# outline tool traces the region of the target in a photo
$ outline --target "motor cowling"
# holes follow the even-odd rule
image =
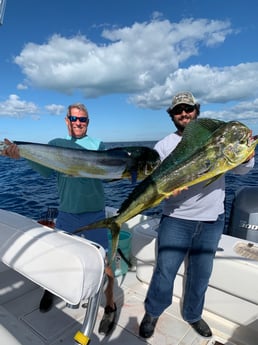
[[[230,217],[228,229],[228,235],[248,240],[254,242],[258,242],[258,187],[249,186],[247,187],[242,187],[235,193],[235,197],[233,201]]]

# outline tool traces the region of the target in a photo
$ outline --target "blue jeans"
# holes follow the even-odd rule
[[[224,227],[224,214],[221,214],[216,221],[196,221],[180,219],[166,216],[162,216],[158,232],[158,253],[156,266],[152,278],[145,301],[145,311],[154,317],[160,316],[165,309],[172,303],[173,288],[176,275],[181,265],[185,258],[187,259],[186,282],[185,286],[182,312],[182,316],[185,321],[192,323],[200,320],[204,304],[205,294],[212,271],[213,261]]]

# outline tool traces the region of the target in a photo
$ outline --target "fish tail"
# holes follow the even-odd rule
[[[111,263],[114,259],[117,251],[119,240],[120,226],[117,222],[113,221],[110,225],[110,227],[109,227],[111,231],[112,239],[111,259]]]
[[[106,218],[89,224],[79,228],[74,231],[73,233],[76,234],[86,230],[89,230],[101,228],[110,228],[111,224],[113,220],[113,218],[117,218],[116,217],[115,215],[114,217]]]
[[[119,240],[120,226],[116,221],[117,216],[113,216],[113,217],[106,218],[101,220],[76,229],[76,230],[72,233],[77,234],[86,230],[91,230],[101,228],[109,228],[111,232],[112,238],[112,247],[111,260],[112,262],[114,258],[117,250]]]
[[[3,141],[0,141],[0,155],[2,155],[4,149],[5,149],[9,146]]]

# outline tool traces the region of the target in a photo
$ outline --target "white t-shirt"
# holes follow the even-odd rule
[[[188,190],[183,190],[178,196],[174,197],[172,196],[164,201],[163,214],[171,217],[201,221],[215,221],[220,214],[224,213],[225,185],[225,177],[224,175],[213,182],[207,185],[207,181],[199,183],[188,188]],[[171,134],[162,139],[155,145],[154,149],[159,153],[161,160],[164,160],[175,148],[182,138],[182,137],[172,132]],[[254,165],[254,157],[249,162],[241,165],[234,169],[234,173],[240,174],[244,174],[251,170]]]

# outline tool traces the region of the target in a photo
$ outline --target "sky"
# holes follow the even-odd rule
[[[257,18],[258,0],[239,0],[235,1],[215,0],[72,0],[6,0],[6,6],[0,32],[0,141],[5,139],[45,143],[54,138],[66,136],[67,130],[64,119],[68,105],[77,102],[84,103],[88,109],[90,120],[87,135],[109,142],[132,141],[156,141],[174,131],[174,126],[166,111],[170,105],[174,94],[181,91],[191,91],[201,106],[201,116],[227,121],[238,120],[250,127],[258,135],[258,22]]]

